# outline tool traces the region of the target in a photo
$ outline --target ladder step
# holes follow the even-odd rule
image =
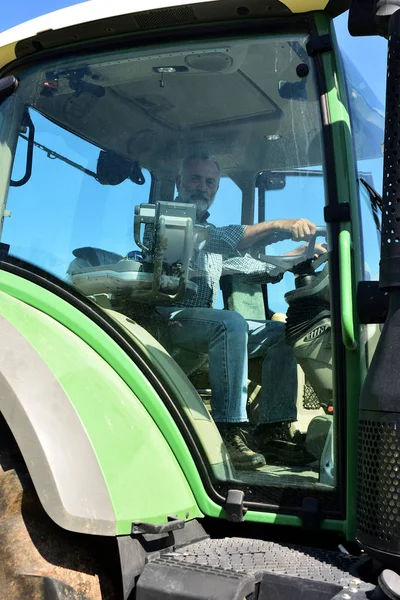
[[[136,600],[168,600],[172,598],[176,600],[208,600],[212,598],[220,600],[242,600],[254,592],[255,586],[255,579],[252,574],[181,561],[173,556],[163,556],[147,564],[144,569],[139,579],[136,590]]]

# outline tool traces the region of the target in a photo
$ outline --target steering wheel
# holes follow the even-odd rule
[[[318,226],[316,227],[316,231],[315,233],[309,241],[304,255],[306,260],[312,260],[315,252],[315,247],[316,241],[318,237],[325,237],[326,239],[326,227],[324,226]]]
[[[309,241],[306,249],[303,254],[294,256],[276,256],[261,254],[258,254],[257,259],[277,267],[270,272],[270,276],[280,275],[282,272],[291,271],[294,267],[303,263],[307,263],[307,267],[310,267],[314,257],[316,241],[318,237],[326,237],[326,226],[317,226],[314,234]],[[314,270],[321,264],[327,260],[327,254],[314,260]],[[315,264],[318,260],[317,266]]]

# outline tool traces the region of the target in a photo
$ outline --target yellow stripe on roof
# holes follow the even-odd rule
[[[5,46],[1,47],[0,48],[0,68],[1,68],[16,59],[15,49],[16,43],[12,43]]]
[[[316,10],[324,10],[327,5],[329,0],[280,0],[282,4],[286,6],[294,13],[299,13],[308,12]]]

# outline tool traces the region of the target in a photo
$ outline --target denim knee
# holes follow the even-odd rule
[[[228,332],[237,333],[241,333],[248,334],[248,324],[244,317],[238,313],[234,311],[225,310],[221,311],[220,318],[221,323]]]

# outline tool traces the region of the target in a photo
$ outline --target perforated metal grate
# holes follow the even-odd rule
[[[358,530],[363,534],[363,540],[368,536],[382,542],[395,542],[399,539],[400,529],[400,423],[393,421],[376,421],[362,418],[359,425],[359,443],[357,493],[357,518]]]
[[[150,11],[146,11],[134,14],[134,17],[138,25],[141,29],[145,29],[181,25],[194,23],[198,20],[191,6],[185,5],[187,6]]]
[[[278,543],[252,539],[239,538],[205,540],[179,549],[174,555],[176,559],[191,563],[253,574],[258,580],[262,573],[266,572],[335,583],[344,582],[351,574],[354,566],[358,559],[352,556],[329,550],[307,547],[294,546],[290,547]]]
[[[384,186],[382,220],[382,249],[381,272],[381,284],[388,286],[399,285],[400,243],[400,197],[398,193],[400,180],[400,129],[398,125],[400,117],[399,106],[398,81],[400,77],[400,38],[395,33],[391,38],[389,46],[387,80],[387,97],[385,127],[384,172]]]
[[[303,407],[308,410],[316,410],[322,407],[318,397],[314,389],[310,383],[306,381],[304,386],[303,397]]]

